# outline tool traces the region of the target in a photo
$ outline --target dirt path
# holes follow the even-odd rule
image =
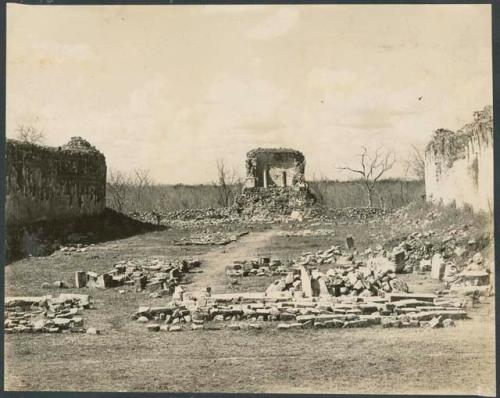
[[[242,260],[255,258],[265,254],[262,250],[267,240],[278,233],[279,229],[275,229],[257,232],[252,232],[236,241],[227,245],[222,248],[217,248],[198,258],[202,261],[201,272],[194,275],[192,283],[185,288],[189,291],[195,291],[207,287],[211,287],[213,293],[219,293],[223,291],[225,279],[225,267],[230,264],[235,260]]]

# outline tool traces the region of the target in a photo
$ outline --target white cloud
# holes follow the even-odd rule
[[[233,128],[263,123],[268,125],[275,123],[274,117],[279,106],[285,99],[285,92],[277,88],[270,82],[266,80],[257,78],[241,78],[224,76],[214,81],[207,93],[206,100],[211,105],[205,106],[201,109],[202,116],[209,124],[204,127],[212,131],[219,131],[223,128]]]

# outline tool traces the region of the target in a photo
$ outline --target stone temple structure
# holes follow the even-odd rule
[[[305,161],[304,155],[299,151],[291,149],[270,149],[258,148],[248,152],[246,162],[247,175],[245,188],[252,188],[261,187],[265,188],[272,187],[281,187],[296,186],[304,183]]]
[[[7,225],[22,225],[51,220],[72,219],[88,216],[99,215],[104,211],[106,202],[106,165],[105,156],[81,137],[72,137],[68,143],[60,147],[51,147],[41,146],[15,140],[6,140],[6,207],[5,215]]]
[[[247,218],[264,219],[301,213],[308,207],[315,203],[315,199],[305,180],[305,157],[300,151],[282,148],[258,148],[247,152],[246,167],[247,174],[243,191],[235,200],[235,206],[240,216]]]
[[[427,201],[436,203],[449,204],[454,203],[459,207],[469,206],[476,211],[482,211],[492,214],[493,210],[494,175],[493,170],[493,140],[494,136],[493,125],[493,106],[486,106],[480,111],[474,112],[473,120],[455,132],[441,128],[435,132],[432,140],[427,146],[425,154],[425,184]]]

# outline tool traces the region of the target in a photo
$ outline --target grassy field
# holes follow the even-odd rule
[[[107,196],[107,207],[126,213],[148,211],[168,211],[199,208],[220,207],[221,205],[217,186],[212,184],[188,185],[179,184],[175,185],[168,185],[149,183],[145,185],[140,185],[129,179],[126,184],[114,184],[109,181],[107,190],[112,194]],[[346,181],[312,180],[309,183],[320,204],[331,207],[361,207],[367,205],[367,196],[361,181]],[[376,187],[374,206],[390,208],[391,209],[406,205],[412,201],[419,200],[425,193],[423,181],[417,180],[388,179],[379,181]],[[234,201],[234,196],[241,191],[241,184],[230,187],[230,202]]]
[[[165,303],[170,298],[152,299],[145,293],[128,292],[120,294],[114,289],[87,291],[94,297],[97,309],[85,311],[83,316],[88,327],[93,326],[102,330],[102,335],[5,335],[5,384],[7,390],[120,391],[161,391],[358,393],[495,394],[494,297],[486,298],[480,306],[470,310],[471,320],[458,321],[455,328],[430,330],[418,329],[384,329],[380,328],[280,331],[267,322],[261,331],[231,331],[226,329],[175,333],[148,333],[144,326],[129,319],[129,315],[141,305]],[[306,251],[342,244],[346,234],[353,234],[361,249],[376,243],[383,237],[388,239],[415,228],[403,223],[392,226],[387,222],[347,223],[327,226],[336,230],[334,237],[287,238],[277,235],[279,229],[293,227],[276,225],[271,229],[257,231],[237,242],[224,247],[173,246],[173,241],[189,231],[167,230],[147,233],[115,241],[105,242],[89,248],[88,252],[69,255],[57,252],[52,256],[17,261],[6,268],[6,295],[58,294],[62,292],[83,291],[74,289],[42,289],[40,284],[57,280],[72,280],[74,271],[80,269],[99,272],[109,270],[118,260],[147,257],[199,257],[203,262],[200,273],[189,274],[187,287],[214,282],[221,291],[263,290],[270,281],[269,277],[243,277],[240,285],[231,286],[223,275],[224,266],[236,258],[251,258],[261,255],[284,258],[293,258]],[[432,291],[441,285],[426,275],[408,274],[406,278],[412,290],[422,292]],[[299,228],[325,228],[325,225],[306,225]]]

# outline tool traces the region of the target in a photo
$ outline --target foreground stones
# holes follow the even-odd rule
[[[149,290],[158,291],[160,296],[163,292],[170,295],[182,280],[184,275],[194,268],[199,267],[201,263],[195,259],[173,260],[171,261],[163,259],[144,259],[138,260],[121,261],[115,264],[113,269],[103,274],[98,274],[94,272],[75,271],[75,286],[79,288],[87,287],[92,288],[112,288],[127,285],[134,286],[136,291]]]
[[[301,265],[291,271],[283,278],[276,281],[269,286],[266,292],[281,291],[279,292],[288,291],[292,296],[301,297],[342,296],[342,295],[361,296],[367,297],[380,295],[379,293],[401,292],[408,293],[408,286],[404,281],[398,278],[392,269],[383,269],[375,270],[368,267],[356,266],[341,267],[329,269],[326,273],[320,272],[315,269],[307,269],[305,266]]]
[[[225,271],[227,277],[237,277],[258,276],[273,275],[278,276],[287,274],[290,266],[290,264],[282,264],[282,261],[278,259],[271,259],[268,257],[262,257],[257,260],[234,261],[232,265],[226,266]]]
[[[288,292],[295,297],[349,296],[361,296],[365,297],[378,296],[392,292],[408,292],[408,286],[402,279],[395,277],[398,269],[398,263],[404,262],[403,256],[398,252],[394,253],[392,257],[386,257],[383,253],[374,255],[372,251],[368,251],[361,256],[353,250],[354,246],[354,239],[349,235],[346,240],[347,253],[343,253],[339,246],[333,246],[329,249],[306,253],[290,266],[291,270],[282,278],[272,283],[265,292]],[[320,265],[329,265],[329,269],[325,271],[325,267],[320,268],[324,271],[319,271]]]
[[[340,297],[295,299],[286,294],[245,293],[208,295],[206,291],[198,294],[185,294],[182,301],[172,301],[164,306],[139,308],[130,318],[142,322],[146,322],[146,328],[151,331],[167,330],[171,332],[174,325],[175,331],[188,330],[203,330],[210,329],[215,325],[227,322],[226,329],[233,330],[260,329],[263,322],[273,325],[280,330],[311,328],[353,328],[377,326],[388,327],[437,327],[453,325],[453,320],[460,320],[469,318],[464,308],[469,304],[468,298],[422,294],[407,294],[403,293],[389,294],[384,297]]]
[[[94,328],[85,329],[83,319],[80,315],[84,309],[91,308],[92,305],[88,295],[74,294],[62,294],[56,298],[49,295],[37,297],[6,297],[5,302],[5,316],[4,329],[5,333],[80,333],[99,334],[98,330]]]

